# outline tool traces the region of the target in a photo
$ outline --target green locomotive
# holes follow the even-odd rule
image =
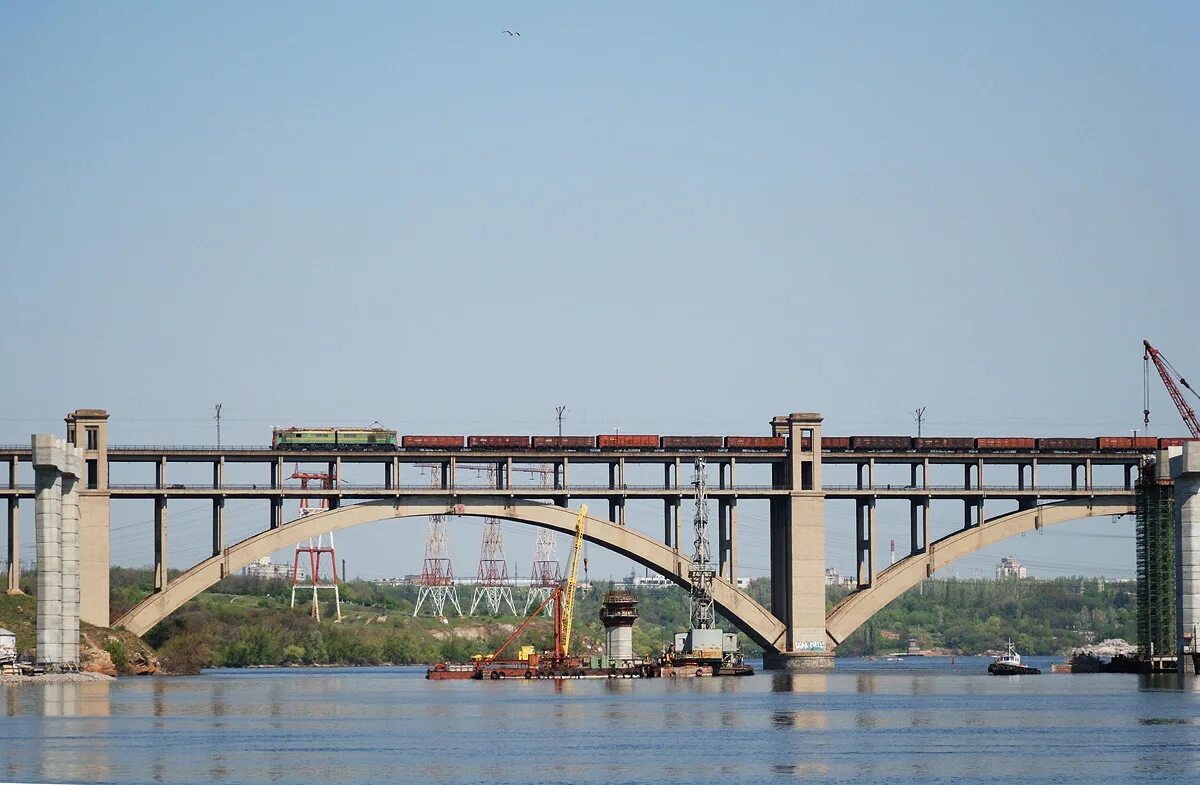
[[[397,448],[397,431],[380,428],[293,428],[273,428],[272,448],[281,451],[351,451],[392,450]]]

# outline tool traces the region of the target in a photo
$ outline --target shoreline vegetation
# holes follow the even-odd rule
[[[83,625],[84,669],[111,676],[144,673],[188,674],[215,667],[422,665],[445,660],[463,660],[495,650],[523,620],[521,613],[444,619],[412,615],[418,590],[411,586],[388,587],[357,580],[341,584],[343,623],[331,622],[332,603],[322,602],[322,622],[307,615],[309,595],[297,595],[297,608],[290,607],[291,587],[287,581],[230,576],[192,600],[141,639],[121,629],[107,630]],[[1089,578],[961,580],[931,579],[892,602],[837,648],[838,656],[882,656],[905,651],[911,637],[922,652],[964,656],[983,654],[1001,648],[1010,637],[1024,655],[1064,655],[1091,642],[1111,638],[1135,639],[1135,582]],[[639,619],[634,628],[634,650],[640,654],[656,653],[688,624],[687,593],[675,588],[639,591]],[[584,654],[602,652],[603,632],[598,617],[600,600],[610,584],[594,580],[592,590],[580,596],[576,612],[577,650]],[[0,596],[0,626],[16,632],[21,653],[33,650],[36,606],[32,596]],[[152,577],[148,569],[112,568],[112,602],[114,618],[150,593]],[[544,617],[529,624],[519,643],[549,648],[552,641],[552,619]],[[770,602],[767,579],[755,579],[747,591],[762,604]],[[826,604],[829,608],[846,593],[830,588]],[[759,656],[759,648],[742,635],[747,656]],[[460,587],[460,604],[469,605],[471,587]],[[513,592],[518,612],[525,606],[522,591]]]

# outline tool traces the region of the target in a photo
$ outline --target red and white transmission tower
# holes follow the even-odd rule
[[[325,535],[319,535],[315,540],[309,537],[307,546],[299,542],[295,549],[292,584],[291,607],[295,608],[302,553],[307,556],[312,591],[311,614],[315,619],[320,620],[319,590],[333,590],[337,621],[341,622],[340,595],[333,531]],[[302,490],[308,490],[310,481],[320,482],[319,489],[330,490],[336,482],[336,476],[331,473],[301,473],[297,466],[289,479],[300,480]],[[315,500],[303,496],[300,500],[300,518],[327,511],[329,507],[329,497],[321,497]],[[331,576],[330,580],[323,580],[321,573],[322,556],[328,554]],[[328,535],[329,545],[325,546],[324,537]]]
[[[430,602],[433,614],[438,617],[444,617],[444,609],[448,599],[461,618],[462,614],[454,581],[452,566],[446,541],[446,517],[442,515],[433,515],[428,518],[427,536],[424,561],[418,583],[420,588],[413,616],[417,616],[426,601]],[[436,487],[441,484],[440,466],[434,465],[432,469],[432,484]]]
[[[502,603],[507,603],[512,615],[516,615],[512,592],[512,582],[508,574],[507,563],[503,547],[503,539],[499,519],[485,518],[478,573],[469,615],[474,615],[482,600],[490,614],[498,614]]]
[[[524,612],[526,616],[530,613],[531,608],[535,608],[547,599],[562,580],[561,569],[557,553],[556,540],[552,531],[539,528],[535,544],[533,564]],[[552,613],[552,608],[548,603],[545,611],[548,616]]]

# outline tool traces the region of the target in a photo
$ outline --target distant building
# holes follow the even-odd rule
[[[995,570],[995,576],[997,580],[1008,578],[1026,579],[1028,576],[1026,568],[1017,560],[1013,557],[1007,556],[1001,559]]]
[[[271,562],[269,557],[262,557],[243,568],[241,572],[242,576],[270,579],[279,579],[292,580],[295,573],[293,564]]]
[[[825,570],[825,585],[828,587],[838,587],[852,591],[857,588],[857,582],[855,578],[851,576],[842,576],[833,568],[827,567]]]

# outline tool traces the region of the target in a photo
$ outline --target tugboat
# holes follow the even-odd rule
[[[1021,657],[1015,650],[1013,643],[1009,640],[1007,646],[1007,653],[996,658],[988,667],[988,673],[992,675],[1040,675],[1040,669],[1034,667],[1021,664]]]

